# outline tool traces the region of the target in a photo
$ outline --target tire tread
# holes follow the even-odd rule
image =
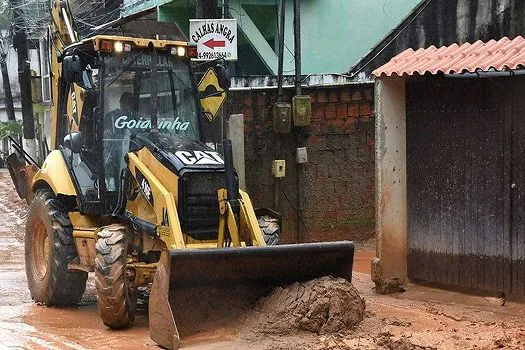
[[[133,292],[129,288],[129,283],[126,275],[127,245],[126,226],[115,224],[104,228],[99,232],[96,247],[97,254],[95,268],[95,281],[97,292],[97,302],[99,309],[101,318],[106,326],[116,329],[127,328],[133,325],[135,316],[136,299]]]
[[[40,302],[49,306],[67,307],[76,305],[81,299],[86,287],[87,273],[82,271],[68,269],[68,264],[78,256],[72,235],[73,227],[69,218],[67,210],[50,189],[42,189],[37,192],[29,209],[30,214],[36,215],[30,211],[35,211],[39,204],[43,204],[51,222],[53,230],[47,234],[51,239],[52,249],[49,264],[51,264],[49,268],[50,274],[46,289],[41,294],[34,291],[38,288],[30,284],[31,295],[36,302]],[[26,231],[26,235],[31,235],[29,226]]]

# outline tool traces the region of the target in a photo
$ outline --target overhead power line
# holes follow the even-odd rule
[[[81,34],[86,34],[90,32],[91,28],[107,22],[116,18],[119,16],[121,7],[120,5],[121,1],[101,0],[91,1],[93,0],[80,0],[76,1],[71,1],[71,7],[74,19],[77,23]],[[41,33],[46,28],[49,23],[50,17],[50,0],[20,0],[11,3],[10,10],[16,13],[12,25],[17,28],[21,28],[27,31],[29,35]]]

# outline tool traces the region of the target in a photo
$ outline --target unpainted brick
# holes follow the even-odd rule
[[[362,116],[366,116],[371,114],[372,112],[372,110],[369,102],[361,102],[359,105],[359,115]]]
[[[326,140],[327,148],[333,150],[340,149],[344,148],[342,146],[341,140],[339,137],[339,135],[327,135]]]
[[[333,153],[334,164],[342,164],[346,162],[346,153],[344,149],[336,149],[338,150],[334,150]]]
[[[309,161],[310,163],[311,154],[310,152],[314,151],[325,150],[327,149],[326,144],[326,139],[324,135],[322,135],[314,134],[307,139],[307,147],[309,151],[308,158],[309,156]]]
[[[316,103],[312,105],[312,118],[315,119],[324,119],[325,115],[325,106],[324,104]]]
[[[271,117],[267,110],[266,106],[262,105],[263,106],[254,106],[253,109],[255,109],[256,113],[257,116],[259,120],[272,120],[273,122],[273,114]]]
[[[341,174],[340,168],[339,165],[335,164],[331,164],[329,172],[329,177],[333,179],[337,179],[340,178]]]
[[[328,94],[328,102],[334,102],[334,103],[339,101],[338,91],[336,90],[330,90]]]
[[[245,120],[251,120],[252,117],[253,119],[253,111],[252,107],[245,107],[242,109],[242,113],[244,116]]]
[[[354,197],[346,195],[342,195],[339,199],[340,207],[341,210],[347,210],[352,208],[354,203],[356,202]]]
[[[319,119],[314,119],[316,120],[312,120],[312,122],[310,126],[310,134],[313,135],[320,135],[324,134],[324,125],[323,120]]]
[[[353,103],[348,103],[348,116],[356,118],[357,117],[360,115],[359,104],[355,102],[351,102]]]
[[[355,133],[356,129],[356,123],[357,119],[352,117],[348,117],[345,121],[345,123],[344,130],[345,130],[347,134],[351,134]]]
[[[243,102],[244,106],[250,107],[251,105],[252,107],[252,98],[251,94],[246,94],[245,96],[244,94]]]
[[[332,179],[330,180],[338,179],[341,175],[340,166],[336,164],[330,163],[323,163],[318,165],[318,178],[325,179]],[[331,182],[331,188],[333,188],[333,182],[327,181],[327,184]]]
[[[324,204],[324,209],[328,211],[339,211],[340,209],[340,204],[338,200],[336,199],[337,193],[338,192],[334,192],[330,195],[332,196],[329,196],[330,200],[326,202],[325,206]]]
[[[333,103],[330,103],[325,106],[325,119],[335,119],[337,116],[337,104]]]
[[[266,105],[266,94],[259,94],[257,97],[257,104],[258,106],[262,106]]]
[[[373,102],[374,100],[374,89],[372,88],[365,88],[364,93],[364,98],[369,101]]]
[[[329,178],[330,167],[329,163],[326,163],[320,160],[317,167],[316,176],[319,179],[323,179],[326,181],[321,181],[320,186],[321,187],[326,190],[326,187],[330,185],[331,186],[331,190],[333,190],[333,182],[327,181],[325,180]]]
[[[229,94],[228,96],[226,105],[233,106],[238,106],[244,104],[244,98],[246,95],[246,93],[238,93],[234,94]]]
[[[362,99],[362,95],[361,91],[354,91],[352,94],[352,100],[357,101],[363,100]]]
[[[340,93],[340,101],[343,102],[348,102],[352,100],[352,95],[349,89],[345,88],[346,89],[342,89]]]
[[[348,117],[342,117],[331,121],[331,126],[334,130],[335,131],[336,129],[338,134],[342,134],[346,133],[344,129],[345,129],[345,122]]]
[[[328,94],[326,90],[318,90],[317,93],[317,99],[316,99],[318,103],[324,103],[328,102]]]
[[[347,186],[347,182],[351,179],[348,175],[344,174],[339,178],[334,180],[334,188],[336,192],[342,194],[342,195],[346,195]]]
[[[333,151],[328,149],[324,149],[326,150],[311,150],[309,154],[309,160],[312,164],[316,164],[321,167],[321,168],[316,169],[320,171],[324,171],[327,169],[324,169],[324,165],[333,163]]]
[[[336,220],[340,218],[340,214],[339,211],[325,211],[323,217],[328,220]]]
[[[348,115],[348,104],[346,103],[341,103],[337,104],[337,117],[340,118],[346,118]]]

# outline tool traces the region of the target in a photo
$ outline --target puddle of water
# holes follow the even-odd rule
[[[25,343],[28,335],[36,329],[32,326],[26,324],[21,321],[21,316],[29,310],[31,304],[23,304],[19,305],[14,305],[0,306],[0,349],[24,348]]]
[[[89,349],[105,349],[112,348],[141,349],[155,345],[149,338],[147,315],[143,312],[137,315],[135,327],[125,330],[113,331],[104,326],[100,319],[96,303],[88,302],[76,308],[56,308],[33,305],[23,318],[24,322],[34,326],[35,330],[31,336],[42,341],[48,342],[58,349],[74,349],[78,350]]]
[[[361,249],[355,251],[354,255],[353,270],[354,271],[362,273],[371,274],[371,261],[376,255],[375,249]]]

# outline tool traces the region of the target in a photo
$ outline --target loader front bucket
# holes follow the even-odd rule
[[[161,346],[170,349],[177,349],[180,344],[180,337],[226,321],[242,311],[250,304],[273,288],[328,275],[344,278],[351,282],[354,251],[354,243],[347,241],[316,243],[255,247],[223,248],[200,250],[181,249],[162,252],[151,291],[149,306],[149,326],[151,338]]]

